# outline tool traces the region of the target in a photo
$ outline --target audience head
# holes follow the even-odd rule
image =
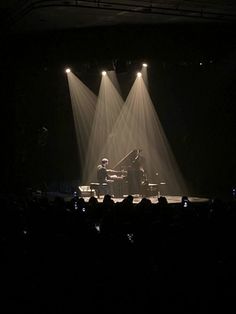
[[[168,204],[166,197],[162,196],[161,195],[158,199],[159,204],[164,206]]]

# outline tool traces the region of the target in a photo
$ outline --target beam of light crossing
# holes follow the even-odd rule
[[[185,184],[176,162],[165,134],[145,84],[141,76],[137,77],[131,89],[120,114],[114,127],[113,133],[114,133],[113,141],[119,143],[119,150],[122,151],[124,156],[134,149],[141,149],[143,157],[145,158],[145,166],[149,182],[154,183],[166,182],[166,187],[169,195],[182,195],[186,190]],[[158,172],[158,178],[156,175]]]

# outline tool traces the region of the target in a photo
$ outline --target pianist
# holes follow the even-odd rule
[[[103,194],[114,194],[113,191],[113,183],[118,179],[124,178],[123,177],[123,172],[110,169],[107,169],[107,168],[109,161],[106,157],[101,160],[101,164],[97,166],[97,178],[98,182],[100,185],[100,192]],[[119,174],[122,173],[121,177],[116,175]]]
[[[97,178],[98,182],[100,185],[100,192],[103,194],[111,194],[111,183],[114,181],[110,178],[109,173],[112,171],[108,169],[107,170],[108,162],[109,162],[107,158],[103,158],[100,165],[98,165],[97,170]]]

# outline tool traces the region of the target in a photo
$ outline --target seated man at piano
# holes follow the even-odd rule
[[[107,168],[109,161],[107,158],[103,158],[100,165],[98,165],[97,170],[97,178],[98,182],[100,185],[100,192],[104,194],[114,194],[113,191],[113,185],[114,181],[119,179],[123,178],[123,174],[122,171],[118,171],[110,169],[107,169]],[[119,176],[117,176],[117,174],[122,174]]]

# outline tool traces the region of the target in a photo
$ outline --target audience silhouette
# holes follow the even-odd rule
[[[103,312],[122,313],[126,312],[135,313],[139,310],[151,313],[153,308],[162,313],[201,313],[203,307],[207,310],[217,305],[218,309],[230,308],[234,303],[229,274],[235,272],[234,262],[236,257],[234,247],[236,215],[236,200],[227,202],[217,199],[206,202],[190,203],[186,196],[178,203],[169,204],[163,195],[155,204],[145,198],[135,205],[131,194],[119,202],[115,202],[110,195],[105,195],[103,201],[99,203],[96,197],[92,197],[87,201],[77,195],[67,201],[59,196],[52,200],[39,193],[30,193],[21,196],[1,196],[0,227],[0,237],[2,246],[1,273],[2,283],[5,287],[5,304],[11,312],[21,307],[29,311],[33,309],[35,302],[52,309],[55,301],[68,311],[75,308],[84,313],[95,313],[99,307]],[[219,282],[218,291],[221,295],[221,299],[216,299],[215,275]],[[217,267],[216,275],[213,265]],[[15,302],[9,302],[10,297]],[[227,306],[223,303],[227,299]],[[53,292],[56,296],[54,300]]]

